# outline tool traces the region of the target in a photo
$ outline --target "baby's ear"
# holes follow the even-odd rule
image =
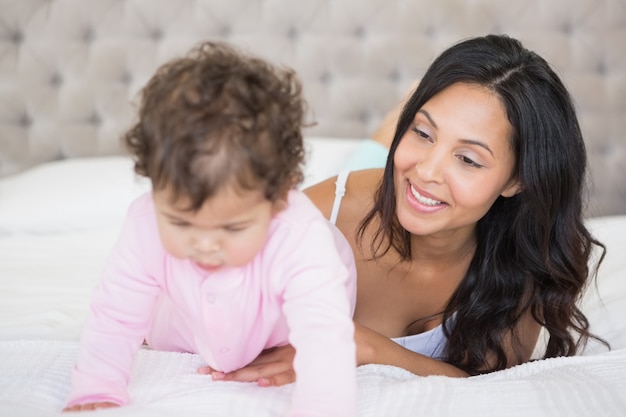
[[[287,206],[287,199],[285,198],[279,198],[272,203],[272,211],[274,215],[285,209]]]
[[[506,198],[509,198],[514,196],[518,194],[522,189],[521,185],[518,180],[512,178],[502,191],[500,195]]]
[[[273,202],[273,210],[274,214],[275,214],[283,210],[287,207],[289,191],[292,189],[290,188],[285,188],[285,190],[281,191],[279,197],[275,200]]]

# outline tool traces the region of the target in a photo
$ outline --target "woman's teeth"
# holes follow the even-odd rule
[[[410,189],[413,196],[421,203],[430,206],[435,206],[441,204],[442,204],[442,202],[420,195],[411,185]]]

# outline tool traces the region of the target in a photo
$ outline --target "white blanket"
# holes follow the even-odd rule
[[[626,415],[626,350],[622,349],[598,355],[551,359],[532,362],[503,371],[467,379],[439,377],[418,377],[404,370],[390,366],[368,365],[358,368],[359,416],[385,417],[400,416],[498,416],[568,416],[606,417]],[[132,404],[118,409],[103,411],[97,415],[124,416],[157,416],[174,415],[187,417],[234,416],[267,417],[284,415],[289,405],[292,385],[276,388],[261,388],[252,383],[217,382],[195,372],[202,362],[198,355],[141,350],[138,355],[130,387]],[[0,341],[0,415],[9,417],[58,415],[69,389],[69,374],[78,350],[75,342],[51,341]]]

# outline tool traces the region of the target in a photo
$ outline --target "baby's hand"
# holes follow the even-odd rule
[[[67,407],[63,409],[63,412],[68,412],[85,411],[117,407],[120,405],[110,402],[97,402],[95,403],[91,403],[75,405],[71,407]]]

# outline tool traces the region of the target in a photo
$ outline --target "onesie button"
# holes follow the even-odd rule
[[[219,352],[222,353],[227,353],[231,350],[227,347],[223,347],[219,349]]]
[[[215,296],[213,295],[208,295],[206,298],[208,303],[213,304],[215,301]]]

